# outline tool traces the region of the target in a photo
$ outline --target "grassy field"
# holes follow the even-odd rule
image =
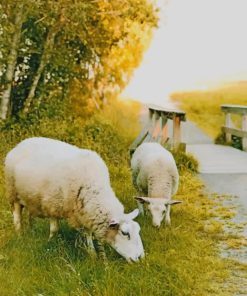
[[[162,296],[183,295],[197,296],[212,295],[233,295],[225,284],[230,275],[230,262],[220,258],[217,244],[224,235],[221,223],[215,220],[215,215],[216,202],[207,198],[202,192],[203,187],[189,167],[195,167],[194,160],[180,154],[176,156],[181,175],[179,191],[176,198],[184,201],[181,205],[174,206],[171,217],[172,221],[172,227],[162,226],[158,231],[151,226],[150,217],[138,217],[138,221],[142,227],[141,232],[147,257],[142,262],[135,264],[128,264],[107,246],[108,265],[104,265],[101,261],[89,256],[84,248],[75,248],[77,233],[62,220],[60,232],[53,240],[48,242],[48,221],[36,219],[31,230],[26,224],[22,237],[17,237],[13,229],[12,217],[8,203],[5,198],[4,193],[3,161],[7,151],[23,138],[39,135],[60,139],[79,146],[94,149],[103,157],[109,168],[113,187],[117,195],[124,205],[127,211],[136,207],[133,197],[137,194],[131,183],[131,173],[129,167],[128,147],[139,131],[138,118],[139,105],[128,102],[117,102],[87,120],[72,116],[51,114],[40,120],[31,117],[18,123],[13,122],[1,127],[0,138],[0,290],[0,296],[24,295],[55,296],[69,295],[77,296],[92,295],[117,296],[158,295]]]
[[[182,109],[187,112],[188,119],[196,123],[211,137],[216,138],[220,134],[221,130],[221,126],[224,125],[224,114],[221,112],[220,107],[223,104],[230,104],[247,105],[247,82],[238,82],[240,83],[228,84],[221,88],[209,91],[198,91],[179,93],[174,93],[171,98],[176,102],[178,102]],[[234,122],[239,126],[239,118],[237,116],[233,118]]]

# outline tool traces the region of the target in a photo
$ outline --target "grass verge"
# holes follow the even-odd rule
[[[172,227],[162,226],[158,231],[151,226],[150,217],[137,217],[142,228],[141,232],[146,252],[146,259],[136,264],[128,264],[107,246],[108,263],[106,267],[101,261],[89,256],[83,248],[75,248],[76,232],[68,227],[65,221],[61,222],[61,228],[57,237],[48,243],[48,221],[36,219],[32,230],[27,225],[22,236],[18,238],[14,232],[10,209],[4,195],[3,169],[2,165],[6,153],[22,139],[31,136],[45,136],[60,139],[79,146],[94,149],[103,157],[109,168],[113,187],[117,195],[124,205],[127,211],[136,207],[133,197],[137,194],[131,183],[131,173],[129,167],[129,156],[128,149],[129,145],[138,133],[138,114],[139,106],[133,103],[125,102],[117,102],[85,121],[79,117],[65,116],[47,116],[38,120],[34,119],[10,123],[1,127],[0,139],[1,143],[0,152],[1,165],[0,170],[0,296],[15,295],[43,295],[56,296],[69,295],[73,296],[84,295],[124,296],[128,295],[195,295],[199,296],[208,295],[232,295],[226,288],[222,289],[228,276],[231,263],[220,258],[217,244],[223,233],[222,227],[213,220],[214,215],[212,211],[217,201],[209,200],[202,192],[203,186],[193,173],[196,167],[192,159],[188,159],[184,156],[176,156],[180,170],[180,187],[176,198],[183,200],[183,204],[174,206],[171,217],[172,221]]]

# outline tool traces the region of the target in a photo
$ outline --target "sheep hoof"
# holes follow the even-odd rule
[[[76,236],[75,242],[74,244],[75,248],[79,248],[79,249],[83,248],[87,248],[87,246],[85,242],[85,239],[81,236],[83,235],[79,234]]]
[[[171,226],[171,221],[169,220],[167,220],[165,221],[167,226]]]
[[[108,260],[107,262],[106,254],[102,252],[100,252],[99,255],[100,260],[103,261],[104,264],[107,264]]]
[[[96,260],[97,259],[97,255],[95,251],[96,250],[88,249],[87,250],[88,254],[91,259]]]

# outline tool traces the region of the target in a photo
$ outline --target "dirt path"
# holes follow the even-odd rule
[[[238,235],[242,236],[247,243],[247,165],[247,153],[228,146],[217,145],[210,143],[198,143],[190,141],[191,137],[187,137],[187,152],[191,153],[199,162],[199,176],[205,184],[208,195],[216,193],[222,196],[229,196],[222,200],[223,205],[234,208],[235,215],[230,222],[234,222],[238,226]],[[223,250],[223,255],[228,256],[245,264],[247,264],[247,244],[243,243],[244,245],[232,250],[231,248]],[[225,230],[232,234],[236,234],[236,228],[231,229],[227,225]],[[205,134],[198,128],[194,131],[198,134],[197,138]],[[183,129],[190,128],[190,123],[186,128],[186,123]]]
[[[235,213],[234,217],[223,222],[226,233],[233,237],[239,237],[238,244],[233,247],[223,243],[220,244],[221,256],[235,260],[246,266],[246,270],[231,270],[232,275],[226,286],[234,286],[238,292],[233,294],[235,296],[247,295],[247,153],[234,148],[220,145],[215,145],[211,143],[203,143],[192,140],[192,137],[187,137],[187,151],[193,155],[199,162],[199,176],[205,185],[206,190],[209,196],[216,193],[220,196],[224,196],[221,199],[222,205],[233,209]],[[197,139],[202,138],[204,134],[200,129],[193,130],[196,134]],[[185,129],[190,129],[190,123],[186,126],[187,122],[183,128]],[[195,135],[193,135],[193,139],[195,139]],[[190,132],[187,133],[189,136]]]

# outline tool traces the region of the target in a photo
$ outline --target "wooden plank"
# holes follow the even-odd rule
[[[147,110],[149,111],[149,121],[153,120],[152,119],[152,118],[154,111],[151,109]]]
[[[150,139],[152,139],[153,131],[155,126],[156,116],[155,111],[151,110],[149,110],[149,123],[148,132]]]
[[[181,134],[180,117],[175,115],[174,114],[173,123],[173,148],[176,150],[178,150],[179,146],[181,142]]]
[[[154,104],[148,104],[147,107],[152,110],[161,111],[169,112],[174,113],[176,113],[184,115],[186,114],[185,112],[178,109],[165,108],[160,106],[158,106]]]
[[[161,130],[161,119],[160,115],[158,111],[156,111],[154,112],[153,121],[152,138],[157,141],[159,137]]]
[[[225,126],[228,128],[232,128],[231,113],[227,112],[226,114],[225,112]],[[231,133],[226,133],[226,142],[229,143],[231,142]]]
[[[166,108],[151,104],[147,105],[147,106],[151,112],[158,111],[159,111],[165,115],[170,119],[173,119],[173,115],[175,114],[180,117],[181,122],[182,121],[186,121],[186,113],[180,110],[176,109],[172,109]]]
[[[130,153],[133,153],[140,144],[144,142],[158,142],[163,145],[168,142],[168,119],[173,119],[173,135],[172,144],[174,149],[178,150],[181,143],[181,121],[186,121],[186,113],[180,110],[164,108],[159,106],[153,105],[148,105],[149,111],[148,118],[149,116],[149,122],[130,146]]]
[[[247,115],[242,115],[242,131],[247,131]],[[244,151],[247,151],[247,137],[243,137],[242,142],[242,147]]]
[[[154,141],[151,134],[148,132],[142,143],[150,142],[154,142]]]
[[[160,144],[164,145],[168,140],[168,135],[169,137],[168,130],[168,120],[167,116],[165,116],[162,112],[161,118],[161,122],[162,128],[161,135]]]
[[[230,128],[223,126],[222,129],[223,133],[228,133],[235,136],[240,137],[240,138],[247,137],[247,131],[243,131],[239,129],[234,128]]]
[[[241,115],[247,114],[247,106],[241,105],[221,105],[221,108],[222,112],[228,113],[241,114],[243,114]]]
[[[148,126],[144,127],[138,136],[132,143],[129,148],[129,150],[133,151],[134,150],[141,144],[148,134],[148,127],[146,127]]]
[[[160,144],[163,145],[167,142],[168,138],[168,119],[162,112],[161,115],[161,129],[159,141]]]

